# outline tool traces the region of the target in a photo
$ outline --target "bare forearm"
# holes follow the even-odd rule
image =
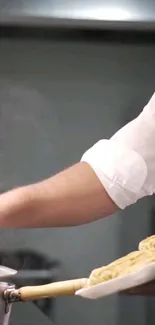
[[[107,194],[94,172],[88,164],[81,162],[66,170],[42,182],[32,185],[17,189],[1,195],[0,198],[0,227],[43,227],[66,226],[70,226],[84,224],[112,214],[118,210],[118,208],[112,201]]]

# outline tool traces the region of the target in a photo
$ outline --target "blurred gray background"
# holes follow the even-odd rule
[[[108,37],[80,37],[75,35],[72,37],[52,37],[15,38],[2,35],[0,43],[0,190],[3,191],[19,185],[37,181],[54,174],[80,160],[82,153],[101,138],[108,138],[119,128],[138,114],[154,91],[155,59],[155,44],[144,36],[133,40],[131,36],[122,38],[119,34]],[[139,241],[150,233],[152,199],[145,199],[129,209],[111,217],[92,224],[75,228],[57,229],[15,230],[0,230],[0,250],[32,249],[47,255],[51,259],[56,258],[63,264],[59,273],[59,278],[64,279],[76,277],[87,276],[93,268],[102,265],[135,248]],[[153,315],[152,300],[137,297],[132,298],[112,296],[94,302],[76,298],[64,298],[56,300],[55,315],[55,323],[59,325],[81,325],[88,324],[92,325],[137,324],[153,324]],[[51,324],[50,320],[45,317],[41,320],[40,311],[32,309],[27,305],[15,304],[13,310],[11,324]],[[151,313],[152,319],[148,318]]]

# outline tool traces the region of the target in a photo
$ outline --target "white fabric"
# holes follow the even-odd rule
[[[140,115],[121,129],[109,140],[101,140],[98,142],[83,155],[82,160],[88,163],[93,169],[111,198],[116,204],[116,205],[122,209],[134,203],[139,199],[145,196],[152,195],[155,191],[155,93]]]

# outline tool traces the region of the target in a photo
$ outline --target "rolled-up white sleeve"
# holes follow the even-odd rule
[[[134,203],[138,200],[140,191],[142,190],[144,184],[147,177],[147,166],[143,158],[136,152],[127,147],[116,142],[112,140],[101,140],[92,147],[86,151],[82,157],[81,161],[87,162],[92,168],[106,191],[113,201],[119,208],[123,209],[128,206]]]

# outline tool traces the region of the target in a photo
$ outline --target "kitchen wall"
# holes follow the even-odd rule
[[[101,40],[85,39],[79,40],[53,39],[17,39],[1,38],[0,47],[0,189],[5,190],[23,184],[36,181],[53,174],[78,161],[85,150],[101,138],[108,138],[121,126],[136,115],[140,111],[154,91],[155,57],[155,44],[122,40],[118,38],[107,41]],[[150,200],[145,200],[136,205],[107,219],[99,221],[93,224],[76,228],[58,229],[14,230],[0,230],[0,250],[32,249],[47,255],[50,259],[57,258],[62,264],[58,277],[63,279],[74,277],[87,276],[93,268],[108,262],[124,253],[136,248],[137,242],[149,232],[149,222]],[[117,323],[122,324],[145,324],[145,315],[148,307],[144,298],[120,298],[113,296],[95,302],[87,301],[77,298],[70,298],[56,299],[56,323],[60,325],[108,324],[113,325]],[[13,315],[13,324],[18,316],[24,313],[23,306],[21,311],[20,305],[15,305]],[[34,324],[38,320],[34,314]],[[23,317],[26,323],[27,314]]]

